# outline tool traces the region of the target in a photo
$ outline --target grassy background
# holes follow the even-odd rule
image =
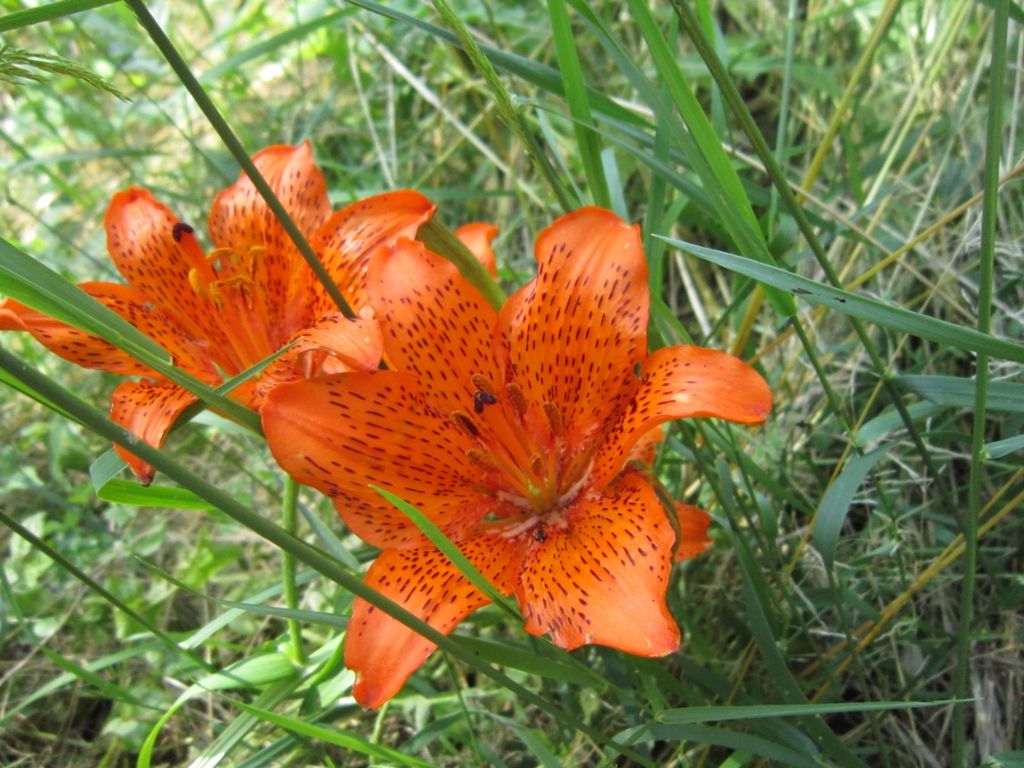
[[[713,551],[677,570],[669,602],[686,635],[682,654],[654,663],[594,647],[563,655],[489,607],[465,622],[457,638],[542,699],[530,700],[450,655],[438,653],[380,713],[363,712],[346,696],[352,678],[334,659],[352,594],[302,565],[298,606],[283,609],[281,551],[222,513],[108,483],[98,494],[88,472],[110,443],[4,386],[0,392],[0,695],[0,765],[155,765],[590,765],[1007,765],[1024,747],[1021,509],[1024,393],[1019,352],[998,352],[984,337],[960,342],[951,331],[978,327],[1019,343],[1024,319],[1024,201],[1020,181],[1024,40],[1011,20],[1008,49],[992,54],[998,20],[991,4],[952,0],[914,3],[720,0],[646,10],[643,3],[456,3],[453,18],[418,3],[368,3],[153,3],[151,10],[248,152],[273,143],[312,140],[336,204],[395,187],[417,187],[438,202],[446,225],[484,218],[503,228],[496,245],[503,282],[511,290],[530,275],[534,234],[567,206],[597,201],[644,225],[656,297],[651,343],[699,342],[755,360],[777,394],[774,417],[758,431],[707,423],[676,425],[659,459],[659,474],[673,492],[715,516]],[[101,219],[113,191],[143,184],[201,228],[215,192],[236,178],[238,164],[128,8],[117,3],[25,27],[17,15],[0,16],[5,44],[37,54],[58,54],[112,84],[125,98],[1,54],[0,165],[5,168],[2,237],[73,280],[115,278],[104,244]],[[259,441],[212,418],[201,418],[168,441],[172,457],[265,518],[279,520],[282,480]],[[656,234],[737,254],[919,314],[921,329],[912,335],[876,303],[856,322],[847,303],[754,287],[750,260],[719,267],[655,238]],[[104,407],[114,380],[67,365],[19,334],[4,334],[2,346],[91,403]],[[300,535],[354,569],[375,553],[345,532],[325,500],[303,492]],[[788,202],[758,156],[759,138],[799,197]],[[462,24],[492,58],[499,90],[471,47],[454,48]],[[288,618],[299,621],[306,661],[291,658]],[[750,110],[752,133],[729,104],[735,96]],[[992,373],[990,386],[973,386],[979,360]],[[962,542],[981,525],[977,551]]]

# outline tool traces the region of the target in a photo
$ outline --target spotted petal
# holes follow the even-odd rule
[[[378,367],[383,352],[379,325],[376,321],[363,318],[349,319],[337,313],[322,318],[312,326],[296,332],[289,341],[290,348],[267,367],[259,378],[254,405],[257,409],[268,391],[277,386],[306,378],[352,371],[372,371]]]
[[[492,341],[497,314],[478,290],[469,284],[448,261],[427,250],[421,243],[403,238],[390,252],[377,254],[370,264],[368,285],[373,307],[382,327],[386,357],[396,369],[416,374],[424,388],[446,415],[456,410],[472,411],[476,387],[473,376],[481,376],[495,383],[500,382]]]
[[[112,396],[111,419],[123,426],[149,445],[157,448],[161,447],[172,425],[185,409],[197,399],[185,389],[169,383],[157,383],[144,380],[138,382],[126,381],[117,386]],[[116,446],[117,451],[144,485],[151,482],[155,473],[153,467],[120,446]]]
[[[382,250],[390,248],[400,237],[413,238],[419,227],[433,216],[435,207],[426,197],[412,190],[398,190],[357,201],[334,213],[319,229],[312,239],[312,243],[328,272],[351,307],[358,312],[369,303],[367,292],[367,267],[372,256]],[[326,312],[336,309],[331,299],[321,290],[318,302],[318,312]]]
[[[680,638],[678,627],[669,613],[665,601],[675,535],[652,486],[638,473],[629,473],[605,494],[585,495],[564,512],[566,527],[547,525],[542,542],[535,536],[527,554],[517,595],[527,622],[524,629],[535,635],[550,633],[554,644],[569,650],[591,643],[609,646],[635,655],[657,657],[676,651]]]
[[[459,227],[454,234],[462,242],[493,277],[497,275],[496,258],[491,246],[492,241],[499,231],[496,226],[483,222],[472,222]]]
[[[227,344],[218,322],[212,317],[210,303],[195,290],[190,274],[194,271],[197,277],[210,281],[215,279],[191,227],[184,226],[168,207],[154,199],[150,192],[142,188],[132,187],[113,196],[104,219],[109,253],[118,269],[132,287],[150,303],[164,311],[185,334],[194,339],[207,339],[215,348]]]
[[[697,507],[682,503],[676,503],[675,510],[678,527],[678,536],[675,546],[673,557],[674,562],[680,562],[693,558],[707,550],[711,542],[707,535],[707,530],[711,521],[710,516],[704,511]]]
[[[297,146],[276,145],[264,148],[251,157],[253,162],[301,231],[308,237],[328,218],[331,208],[324,177],[314,162],[311,144],[307,141]],[[282,254],[293,248],[290,239],[247,174],[243,170],[235,183],[218,193],[211,207],[209,226],[210,236],[216,247],[244,250],[257,243]]]
[[[633,369],[645,356],[649,298],[646,264],[637,227],[628,225],[609,211],[589,206],[562,217],[540,234],[536,243],[537,276],[512,297],[501,312],[500,326],[512,373],[531,403],[557,406],[571,445],[586,445],[604,430],[605,421],[630,399],[636,384]]]
[[[668,420],[699,417],[713,417],[743,424],[760,424],[766,419],[771,409],[772,399],[768,385],[755,369],[738,359],[725,353],[693,346],[676,346],[661,349],[649,356],[643,365],[640,387],[601,448],[592,470],[591,481],[597,488],[613,479],[619,471],[636,442],[653,428]]]
[[[104,370],[124,375],[142,375],[156,377],[155,373],[125,352],[104,340],[49,317],[13,300],[7,300],[0,307],[0,330],[26,330],[51,351],[79,366]],[[197,375],[213,372],[203,365],[201,351],[187,339],[182,337],[181,331],[164,313],[155,310],[141,293],[125,285],[105,282],[89,282],[78,285],[83,291],[120,316],[159,344],[173,356],[176,364]]]
[[[366,584],[379,591],[442,633],[449,634],[461,620],[490,601],[436,548],[429,546],[415,549],[386,550],[375,560],[366,577]],[[345,664],[358,675],[353,693],[357,701],[365,707],[376,708],[396,694],[411,674],[426,660],[436,645],[363,600],[356,599],[345,644]],[[460,542],[459,547],[467,557],[500,592],[511,595],[523,556],[523,542],[508,539],[495,532],[482,532]]]
[[[269,394],[261,410],[263,428],[275,459],[299,482],[310,485],[331,496],[342,519],[365,541],[380,548],[420,546],[425,539],[407,518],[370,488],[370,484],[388,489],[418,508],[450,536],[456,535],[491,511],[476,485],[481,471],[463,458],[474,445],[453,423],[431,407],[414,376],[392,370],[369,373],[345,373],[320,379],[279,386]]]
[[[230,248],[238,254],[248,254],[253,247],[262,249],[256,259],[257,275],[254,281],[259,293],[257,300],[265,305],[262,311],[269,326],[300,327],[313,314],[305,301],[298,301],[309,288],[312,274],[293,242],[244,170],[236,182],[219,193],[211,206],[209,225],[211,239],[218,248]],[[310,143],[306,141],[297,146],[276,145],[262,149],[252,157],[254,163],[304,236],[309,239],[332,212],[324,177],[315,164]]]

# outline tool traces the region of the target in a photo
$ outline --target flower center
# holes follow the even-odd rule
[[[229,375],[237,374],[277,351],[284,342],[276,327],[277,308],[270,306],[265,274],[266,247],[252,246],[247,249],[219,248],[212,251],[202,263],[189,270],[189,280],[195,293],[210,304],[227,345],[219,361]]]
[[[535,525],[538,532],[550,527],[565,526],[560,512],[577,497],[582,487],[582,479],[590,461],[590,451],[576,450],[569,444],[561,409],[551,401],[533,405],[528,402],[521,387],[513,381],[499,389],[487,377],[477,374],[472,377],[473,390],[472,409],[458,409],[450,414],[451,421],[476,444],[467,453],[467,459],[486,471],[487,491],[522,514],[523,531]]]

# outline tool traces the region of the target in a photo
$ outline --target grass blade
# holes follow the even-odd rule
[[[585,170],[593,202],[597,205],[607,208],[611,208],[611,198],[602,160],[598,134],[592,127],[592,112],[571,26],[564,0],[548,0],[547,7],[553,35],[556,55],[563,80],[566,97],[573,120],[573,126],[577,141],[580,158]]]
[[[874,466],[892,450],[892,446],[887,444],[867,454],[850,459],[830,485],[821,500],[814,519],[813,543],[821,555],[827,569],[832,570],[839,536],[854,495]]]
[[[58,2],[50,3],[36,7],[19,10],[0,16],[0,33],[32,25],[55,20],[71,15],[107,5],[113,4],[119,0],[62,0]]]
[[[668,238],[663,238],[671,245],[697,257],[752,278],[767,285],[792,292],[812,304],[827,306],[851,317],[865,320],[890,329],[976,353],[1024,363],[1024,345],[931,317],[807,279],[784,270],[740,256]]]

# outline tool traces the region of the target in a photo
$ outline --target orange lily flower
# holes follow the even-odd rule
[[[315,373],[374,369],[380,361],[381,343],[377,322],[366,319],[348,320],[342,316],[245,173],[213,199],[208,225],[214,251],[205,254],[192,229],[143,188],[133,187],[114,195],[104,219],[109,254],[128,284],[88,282],[78,286],[163,346],[173,357],[176,366],[214,387],[250,368],[287,345],[294,345],[255,377],[233,390],[230,397],[258,409],[267,391],[279,383]],[[432,214],[435,207],[421,195],[407,189],[358,201],[332,214],[324,177],[314,162],[309,142],[296,146],[270,146],[253,155],[254,162],[339,284],[365,282],[366,265],[373,250],[391,245],[399,235],[411,237]],[[197,398],[109,343],[57,321],[10,299],[0,305],[0,330],[25,330],[55,353],[79,365],[143,378],[120,383],[112,395],[111,418],[150,444],[160,447],[176,418]],[[119,452],[143,483],[151,481],[154,469],[120,447]],[[355,311],[366,303],[359,291],[350,300]]]
[[[277,461],[298,480],[329,494],[342,518],[365,541],[383,550],[369,569],[365,582],[446,634],[487,600],[407,518],[368,487],[371,483],[389,489],[427,514],[502,594],[515,595],[531,635],[549,634],[556,645],[569,650],[593,642],[651,658],[676,651],[681,634],[664,601],[674,552],[681,559],[704,551],[709,517],[695,507],[677,505],[679,541],[649,478],[632,460],[651,454],[661,423],[676,418],[717,417],[744,424],[762,423],[772,407],[768,385],[754,369],[730,355],[693,346],[669,347],[647,355],[649,289],[639,230],[601,208],[588,207],[562,217],[541,233],[536,244],[537,276],[509,299],[499,314],[447,262],[408,238],[371,258],[366,292],[381,324],[388,371],[348,373],[285,385],[270,394],[262,411],[264,430]],[[356,599],[346,641],[345,662],[358,675],[353,694],[362,705],[375,708],[393,696],[436,646],[364,601]]]

